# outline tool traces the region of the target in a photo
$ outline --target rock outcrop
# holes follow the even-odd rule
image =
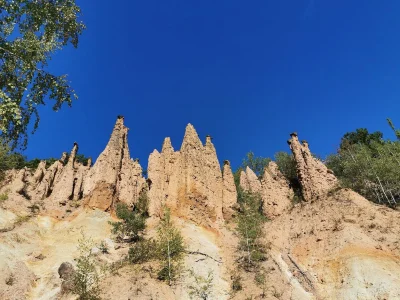
[[[210,224],[214,222],[218,219],[222,219],[223,191],[224,187],[222,174],[215,148],[209,136],[206,138],[206,142],[204,146],[200,140],[196,131],[192,125],[188,123],[180,151],[174,151],[169,137],[165,139],[163,144],[161,154],[155,149],[149,158],[148,169],[148,179],[151,184],[149,194],[151,215],[160,215],[162,206],[165,205],[180,215],[199,223]],[[230,197],[226,194],[227,199]]]
[[[222,208],[224,219],[227,220],[233,215],[235,207],[237,203],[237,192],[233,174],[231,169],[230,162],[227,160],[224,161],[223,172],[223,181]]]
[[[277,164],[274,162],[270,162],[268,166],[265,170],[263,176],[261,180],[261,193],[263,201],[263,211],[269,218],[273,218],[280,215],[288,209],[291,205],[291,200],[293,197],[293,190],[291,189],[287,180],[279,170]]]
[[[289,183],[279,170],[275,162],[270,162],[268,166],[265,169],[262,178],[258,179],[257,175],[248,167],[246,167],[246,172],[242,171],[240,177],[240,185],[244,191],[247,191],[253,193],[257,193],[261,196],[263,203],[263,211],[265,215],[272,219],[273,218],[280,215],[291,206],[291,200],[293,196],[293,192],[289,185]]]
[[[120,201],[132,206],[138,201],[139,194],[146,185],[145,180],[142,176],[142,169],[138,161],[134,161],[130,157],[127,141],[128,128],[123,125],[123,117],[118,117],[108,144],[92,168],[90,158],[86,166],[76,161],[76,156],[78,152],[78,144],[75,143],[69,156],[65,153],[47,169],[45,160],[40,162],[35,172],[24,168],[17,172],[11,172],[12,176],[11,182],[1,188],[1,192],[9,194],[14,201],[13,206],[18,214],[24,210],[29,213],[28,207],[37,207],[37,203],[40,203],[42,210],[55,217],[62,218],[81,205],[86,204],[90,207],[105,210],[112,209],[115,202]]]
[[[299,181],[302,187],[302,193],[305,201],[311,201],[326,196],[327,192],[337,185],[337,179],[329,169],[319,160],[312,156],[306,141],[300,143],[298,139],[297,133],[292,133],[291,138],[288,143],[293,154],[296,162],[297,173]]]
[[[110,209],[117,200],[132,206],[138,198],[138,196],[145,182],[142,176],[142,169],[138,162],[131,159],[127,140],[128,129],[124,124],[124,118],[119,116],[115,125],[109,141],[105,149],[100,155],[93,167],[89,171],[83,183],[83,195],[90,207],[106,210]]]

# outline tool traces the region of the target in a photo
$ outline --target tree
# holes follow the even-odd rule
[[[50,59],[55,52],[70,44],[77,49],[79,37],[86,26],[79,19],[81,12],[74,0],[0,0],[0,135],[13,149],[20,145],[24,149],[27,145],[27,132],[32,116],[34,116],[33,132],[38,128],[39,120],[38,105],[44,105],[47,99],[54,100],[53,110],[58,111],[64,103],[71,106],[73,99],[77,97],[69,83],[66,75],[57,76],[46,70]]]
[[[100,300],[99,276],[96,267],[94,256],[91,251],[94,244],[92,240],[88,238],[82,233],[82,238],[78,241],[79,243],[78,249],[81,255],[76,259],[77,264],[76,269],[73,276],[73,286],[72,293],[79,295],[79,300]]]
[[[112,226],[112,233],[117,235],[117,239],[122,239],[127,236],[131,238],[133,241],[137,241],[141,232],[145,229],[145,224],[146,220],[145,216],[136,210],[129,209],[129,207],[124,203],[118,203],[116,206],[116,215],[122,221],[114,222],[109,222]]]
[[[344,135],[341,140],[340,149],[341,150],[346,150],[353,145],[357,144],[361,144],[369,146],[372,142],[378,143],[382,143],[383,139],[383,135],[382,132],[378,131],[371,133],[370,134],[366,128],[359,128],[354,132],[349,132],[345,134]]]
[[[170,286],[178,275],[181,268],[181,263],[185,249],[185,248],[182,236],[180,232],[172,223],[170,215],[170,211],[167,207],[164,210],[164,215],[161,220],[158,229],[158,238],[159,256],[161,263],[161,269],[158,273],[158,278],[161,280],[166,280]]]
[[[333,170],[335,174],[339,179],[342,186],[350,188],[354,190],[373,202],[384,204],[392,207],[397,206],[400,200],[400,141],[372,141],[366,144],[364,143],[354,144],[338,151],[338,153],[328,156],[326,163],[329,168]]]
[[[243,159],[242,164],[240,168],[245,171],[246,167],[248,167],[260,178],[264,174],[264,170],[271,160],[270,158],[260,157],[255,156],[253,152],[251,151],[246,154],[246,158]]]
[[[282,151],[275,154],[275,161],[280,171],[290,183],[290,187],[293,189],[294,193],[292,201],[295,202],[300,202],[302,199],[302,192],[300,183],[297,175],[297,171],[296,162],[292,154]]]
[[[261,245],[260,240],[262,236],[263,223],[267,220],[262,211],[262,200],[260,195],[243,191],[238,194],[238,202],[240,205],[240,212],[237,219],[237,230],[240,237],[239,250],[243,251],[245,254],[242,258],[242,266],[247,270],[249,270],[258,264],[258,262],[265,260],[265,254]]]
[[[395,127],[391,119],[389,118],[387,118],[388,125],[389,125],[394,132],[396,136],[397,139],[400,140],[400,130],[395,128]]]

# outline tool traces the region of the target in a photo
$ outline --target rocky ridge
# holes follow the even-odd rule
[[[269,259],[262,263],[269,286],[262,297],[263,290],[254,283],[254,276],[250,273],[230,269],[235,265],[238,255],[238,238],[229,228],[229,222],[237,212],[237,193],[229,161],[224,162],[222,171],[212,139],[208,136],[203,144],[192,124],[187,125],[180,151],[175,151],[169,138],[165,138],[161,152],[154,150],[149,159],[147,180],[143,177],[140,163],[130,158],[127,140],[128,129],[123,122],[123,117],[118,117],[108,144],[92,168],[90,162],[86,167],[75,161],[79,146],[75,143],[69,156],[65,152],[60,159],[47,169],[44,161],[34,171],[26,169],[8,172],[0,192],[8,192],[9,199],[3,202],[0,209],[0,252],[5,254],[6,259],[0,260],[0,268],[6,276],[1,284],[0,295],[5,299],[13,293],[21,299],[28,294],[30,299],[53,299],[62,285],[55,268],[65,260],[72,261],[72,249],[80,227],[87,227],[99,239],[108,238],[110,214],[101,211],[112,211],[118,201],[134,207],[141,190],[147,189],[150,202],[150,220],[156,221],[161,214],[164,205],[170,208],[175,222],[181,229],[185,240],[191,252],[196,254],[200,249],[207,255],[201,258],[188,256],[184,259],[187,267],[202,273],[211,269],[216,276],[211,299],[245,299],[250,296],[256,299],[340,299],[400,299],[400,246],[398,238],[400,233],[399,212],[370,202],[353,191],[341,189],[335,176],[322,162],[312,156],[306,141],[300,143],[296,134],[292,134],[288,144],[294,157],[304,202],[292,204],[293,190],[274,162],[270,163],[260,179],[249,167],[240,173],[240,186],[244,190],[260,194],[263,201],[263,212],[272,221],[265,223],[263,245],[268,251]],[[188,299],[184,286],[169,287],[140,272],[126,268],[121,271],[122,276],[105,278],[103,283],[107,288],[106,299],[155,299]],[[41,213],[28,224],[18,225],[16,214],[29,213],[37,208]],[[233,294],[228,291],[232,272],[242,278],[243,290]],[[123,253],[114,248],[109,256],[103,255],[106,262],[118,258]],[[134,279],[136,285],[146,293],[126,288]],[[10,286],[6,282],[12,275],[21,286]],[[32,290],[31,286],[39,273],[41,277],[39,287]],[[48,260],[35,254],[39,250],[48,256]],[[19,269],[26,273],[27,281],[22,285],[23,276]],[[74,212],[77,206],[91,208]],[[59,222],[50,217],[65,218]],[[150,224],[149,231],[155,230]]]

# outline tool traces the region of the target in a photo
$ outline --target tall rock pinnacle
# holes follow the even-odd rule
[[[109,141],[104,151],[102,152],[92,168],[88,172],[87,177],[84,183],[83,195],[87,198],[87,202],[90,207],[95,207],[104,210],[110,209],[115,201],[122,197],[121,201],[131,204],[136,200],[144,182],[141,173],[141,168],[138,162],[133,162],[130,157],[127,139],[128,128],[124,126],[124,118],[119,115]],[[127,180],[132,180],[128,185]]]
[[[329,172],[326,166],[320,161],[312,156],[306,141],[302,141],[302,145],[298,140],[297,133],[292,133],[291,138],[288,142],[296,163],[298,177],[302,188],[303,199],[307,201],[315,200],[326,195],[327,192],[337,184],[337,180],[335,176]]]
[[[222,219],[223,185],[222,174],[214,146],[208,136],[204,147],[193,125],[188,124],[186,128],[184,137],[180,151],[174,151],[169,138],[165,138],[161,153],[155,151],[149,156],[148,171],[148,176],[151,183],[151,188],[149,192],[150,204],[150,213],[158,216],[163,205],[168,206],[177,214],[206,225],[210,225],[218,219]]]

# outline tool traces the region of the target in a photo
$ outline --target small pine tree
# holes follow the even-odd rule
[[[169,285],[178,277],[181,267],[181,265],[185,248],[182,236],[179,230],[175,228],[171,221],[170,212],[169,208],[164,208],[164,215],[161,220],[159,225],[158,232],[158,252],[159,258],[161,262],[161,269],[158,273],[158,279],[167,281]]]
[[[262,201],[260,195],[242,191],[239,195],[238,203],[239,201],[241,208],[237,220],[237,228],[240,238],[239,249],[246,253],[243,259],[243,267],[248,270],[253,267],[259,262],[265,260],[265,254],[260,244],[260,239],[262,236],[263,231],[262,231],[264,222],[267,220],[262,211]]]
[[[90,238],[86,238],[82,232],[82,237],[79,241],[78,249],[80,254],[76,261],[77,261],[76,270],[73,277],[73,286],[72,293],[79,295],[79,300],[99,300],[100,299],[99,277],[93,255],[91,251],[94,244]]]

